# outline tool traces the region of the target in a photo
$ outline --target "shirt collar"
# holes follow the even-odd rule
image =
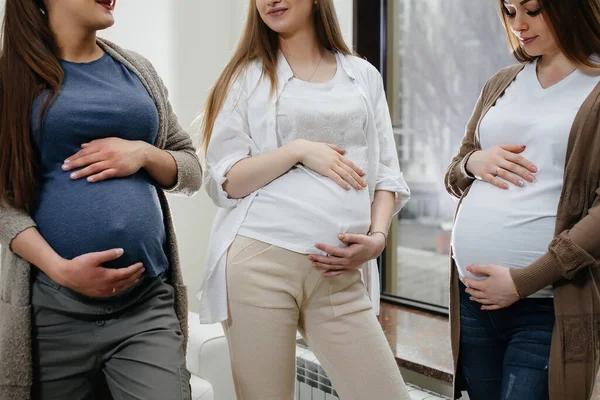
[[[279,51],[277,77],[278,81],[278,88],[277,97],[273,99],[275,103],[279,98],[284,89],[286,84],[292,79],[294,74],[289,64],[283,54]],[[340,60],[341,66],[347,75],[354,81],[356,80],[355,74],[350,65],[346,56],[343,54],[335,53],[340,56],[336,58]]]

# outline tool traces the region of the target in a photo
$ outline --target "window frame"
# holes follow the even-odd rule
[[[389,103],[394,93],[388,89],[388,71],[391,67],[388,63],[391,59],[388,55],[390,50],[388,30],[389,26],[388,21],[388,0],[353,0],[353,13],[354,17],[353,32],[354,49],[360,56],[365,58],[378,69],[383,78]],[[383,301],[410,307],[443,316],[448,316],[449,308],[441,306],[391,294],[390,285],[396,280],[397,266],[397,251],[391,251],[387,249],[395,249],[398,244],[398,218],[393,218],[390,228],[386,248],[377,261],[380,274],[380,294]]]

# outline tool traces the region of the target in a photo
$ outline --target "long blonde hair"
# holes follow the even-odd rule
[[[258,58],[263,65],[262,77],[267,76],[271,83],[271,95],[274,95],[277,88],[277,75],[279,44],[278,34],[269,28],[262,19],[256,7],[256,0],[250,0],[248,14],[243,33],[233,56],[211,90],[205,106],[201,126],[201,131],[203,135],[203,149],[207,150],[216,119],[224,103],[232,83],[245,68],[253,61]],[[332,0],[318,0],[314,10],[314,22],[318,40],[325,49],[348,55],[353,54],[344,41]]]

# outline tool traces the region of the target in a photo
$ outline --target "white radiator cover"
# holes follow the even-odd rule
[[[296,348],[296,400],[339,400],[337,394],[333,388],[331,383],[316,357],[311,351],[301,344],[298,344]],[[417,387],[408,383],[407,382],[408,390],[411,396],[411,400],[449,400],[449,398],[440,395]]]

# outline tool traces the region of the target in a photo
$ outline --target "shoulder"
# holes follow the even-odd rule
[[[381,79],[381,74],[369,61],[364,58],[360,57],[356,55],[347,55],[341,54],[341,57],[343,57],[351,67],[354,71],[358,73],[370,81],[374,80]]]
[[[109,40],[98,38],[98,44],[108,53],[119,62],[124,63],[129,63],[142,75],[146,78],[149,78],[155,81],[160,81],[159,76],[152,63],[145,57],[135,51],[123,48]]]

